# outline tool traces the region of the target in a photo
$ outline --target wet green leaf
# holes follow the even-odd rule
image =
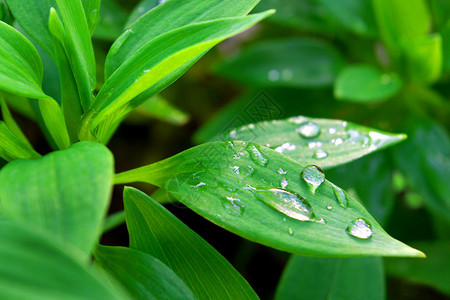
[[[379,101],[388,99],[396,95],[400,90],[402,86],[402,80],[396,73],[385,73],[370,65],[351,65],[341,71],[334,85],[334,94],[337,99],[346,101],[367,103]]]
[[[393,134],[355,124],[344,121],[328,119],[317,119],[300,116],[282,120],[266,121],[254,124],[250,124],[231,131],[219,139],[226,140],[238,140],[249,141],[272,148],[276,151],[289,157],[303,164],[314,164],[324,168],[336,166],[346,163],[373,152],[395,144],[403,140],[406,136],[402,134]]]
[[[450,296],[450,287],[447,280],[450,278],[450,242],[446,241],[435,241],[433,242],[423,242],[415,243],[415,246],[420,247],[427,255],[427,259],[423,260],[393,259],[386,259],[385,263],[387,273],[392,276],[403,278],[416,283],[428,285]]]
[[[216,69],[218,74],[233,80],[252,85],[270,87],[276,86],[304,88],[305,87],[319,87],[328,86],[332,84],[338,73],[344,65],[343,59],[338,51],[330,44],[321,40],[309,38],[289,38],[285,39],[271,40],[257,43],[243,50],[238,54],[222,63]]]
[[[380,258],[321,258],[298,256],[294,255],[290,259],[284,271],[277,289],[275,297],[276,300],[310,299],[323,300],[331,300],[336,299],[357,300],[361,299],[374,300],[381,300],[385,299],[385,285],[383,267],[382,262]]]
[[[173,270],[185,283],[199,299],[259,299],[245,280],[216,250],[164,208],[142,192],[132,188],[126,187],[124,193],[124,201],[127,225],[130,237],[130,247],[134,248],[154,256]]]
[[[137,299],[177,299],[181,300],[188,299],[195,299],[194,295],[179,277],[175,273],[159,260],[149,254],[130,248],[118,247],[98,246],[94,252],[95,262],[112,275],[127,289],[130,295]]]
[[[25,227],[6,220],[0,219],[0,274],[0,296],[5,299],[129,299],[117,286],[109,285],[108,281],[93,272],[85,262],[81,263],[76,259],[77,253],[68,248],[61,247],[47,236]]]
[[[60,240],[81,250],[86,260],[89,258],[91,250],[98,240],[102,229],[103,219],[106,213],[110,199],[113,174],[113,157],[107,148],[99,144],[90,142],[76,143],[69,149],[51,153],[39,159],[33,160],[18,160],[8,164],[0,172],[0,189],[1,209],[3,214],[11,218],[49,233],[56,239]]]
[[[423,256],[421,252],[407,246],[389,236],[374,219],[358,202],[332,183],[324,180],[324,176],[319,169],[293,160],[271,149],[256,144],[237,141],[219,141],[205,144],[192,148],[172,157],[154,164],[125,172],[116,175],[116,183],[125,183],[137,181],[145,182],[162,187],[171,193],[174,197],[205,218],[222,227],[247,239],[284,251],[300,254],[331,256],[355,256],[373,255],[396,256]]]

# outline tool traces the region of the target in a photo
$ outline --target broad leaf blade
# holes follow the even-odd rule
[[[224,77],[247,84],[259,86],[272,87],[277,86],[302,88],[309,87],[321,87],[331,85],[338,74],[344,63],[343,59],[338,51],[330,44],[324,41],[310,38],[288,38],[261,42],[253,45],[240,53],[221,64],[217,68],[217,72]]]
[[[181,300],[188,299],[195,299],[194,295],[179,277],[163,263],[154,257],[146,253],[131,248],[117,247],[98,246],[94,252],[95,262],[112,275],[122,284],[135,299],[177,299]]]
[[[190,149],[163,161],[116,175],[116,183],[139,181],[150,183],[164,188],[176,198],[199,214],[216,224],[247,239],[284,251],[300,254],[330,256],[358,256],[373,255],[396,256],[423,256],[421,252],[407,246],[389,236],[369,213],[354,199],[330,182],[323,180],[318,169],[309,167],[293,160],[271,149],[240,141],[221,141],[201,145]],[[373,234],[369,237],[356,238],[355,234],[361,237],[359,229],[369,229],[364,222],[370,224],[370,229],[362,232]],[[301,177],[313,178],[315,185]],[[345,231],[356,228],[353,236]],[[356,223],[361,218],[366,221]]]
[[[126,188],[124,192],[124,200],[127,224],[130,236],[130,246],[147,253],[159,259],[173,270],[186,284],[199,299],[259,299],[245,280],[216,250],[169,212],[146,195],[139,191],[131,188]]]
[[[0,196],[2,213],[13,219],[48,232],[55,238],[74,246],[81,250],[84,254],[84,258],[88,259],[91,250],[97,241],[102,230],[102,224],[109,202],[113,173],[113,158],[108,149],[99,144],[88,142],[75,144],[67,150],[54,152],[36,160],[18,160],[7,165],[0,172]]]
[[[8,161],[20,159],[28,159],[39,158],[40,154],[34,151],[34,150],[30,145],[26,143],[14,134],[3,121],[0,121],[0,157]]]
[[[0,89],[4,90],[10,93],[32,98],[41,98],[47,96],[41,91],[42,77],[43,75],[42,62],[34,46],[25,37],[12,27],[0,21]]]
[[[403,140],[406,136],[402,134],[393,134],[381,131],[344,121],[328,119],[317,119],[300,116],[282,120],[267,121],[249,125],[233,130],[221,138],[224,140],[238,140],[249,141],[269,147],[282,154],[286,155],[295,160],[303,164],[311,164],[318,165],[323,168],[334,167],[354,160],[375,151],[379,150],[397,143]]]
[[[134,53],[150,41],[163,34],[178,28],[191,24],[223,18],[243,16],[249,13],[252,8],[258,3],[258,0],[210,0],[198,1],[192,0],[178,1],[170,0],[150,11],[137,21],[129,26],[127,26],[127,30],[118,38],[111,48],[106,61],[105,70],[105,78],[107,78],[125,62],[129,58],[130,53]],[[129,32],[134,32],[130,36]]]
[[[90,270],[87,265],[81,263],[75,259],[72,251],[61,247],[52,241],[46,236],[34,232],[30,229],[2,219],[0,223],[0,272],[0,297],[4,299],[110,299],[128,299],[118,287],[110,286],[105,278],[99,277]]]
[[[129,16],[126,23],[125,28],[129,28],[134,22],[149,11],[154,8],[159,4],[159,0],[141,0],[135,7]],[[183,3],[186,2],[185,0]]]
[[[391,74],[385,73],[370,65],[352,65],[342,70],[337,79],[334,86],[334,94],[337,99],[354,102],[369,103],[388,99],[396,95],[400,90],[402,86],[401,78],[395,73]]]
[[[385,299],[385,287],[383,267],[382,262],[380,258],[321,258],[298,256],[294,255],[290,259],[284,271],[276,292],[275,299],[280,300],[308,299],[325,300],[337,299],[356,300],[364,299],[371,300],[381,300]]]

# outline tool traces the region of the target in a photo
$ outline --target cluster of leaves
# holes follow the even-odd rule
[[[115,175],[113,154],[105,147],[123,120],[133,112],[183,125],[188,116],[159,95],[216,44],[245,30],[273,14],[271,7],[280,9],[271,19],[300,32],[315,32],[328,38],[342,32],[338,39],[350,47],[355,34],[369,47],[376,45],[381,49],[379,66],[375,67],[376,57],[354,55],[365,64],[348,65],[340,52],[322,38],[288,38],[255,43],[217,67],[218,74],[246,83],[258,90],[264,87],[280,95],[298,95],[314,87],[319,94],[333,84],[335,98],[370,103],[390,98],[414,117],[424,101],[439,114],[447,105],[429,85],[439,79],[446,64],[443,47],[449,24],[441,25],[442,33],[429,34],[430,14],[421,0],[412,1],[410,16],[403,15],[401,1],[342,1],[346,10],[332,1],[321,0],[307,2],[327,12],[316,16],[296,1],[279,0],[262,2],[250,16],[258,0],[194,0],[142,1],[128,17],[110,0],[8,0],[0,2],[0,99],[2,118],[0,122],[0,156],[5,164],[0,171],[0,294],[3,298],[220,299],[258,299],[257,295],[243,277],[210,245],[149,196],[134,188],[126,187],[123,194],[124,212],[106,217],[114,184],[126,184],[139,181],[157,186],[206,219],[246,239],[294,254],[281,280],[276,297],[280,299],[307,297],[308,289],[323,283],[296,282],[298,277],[316,269],[331,292],[337,298],[361,298],[368,285],[375,290],[374,300],[384,297],[383,268],[381,258],[307,258],[299,255],[328,256],[401,256],[422,257],[422,253],[389,236],[380,225],[387,222],[394,198],[385,190],[393,176],[388,153],[360,162],[368,177],[336,176],[336,181],[355,190],[370,212],[352,195],[325,179],[322,170],[342,165],[403,140],[405,135],[393,134],[340,120],[295,117],[269,122],[263,119],[249,119],[249,103],[255,100],[253,90],[233,103],[197,132],[195,139],[202,144],[159,162]],[[407,193],[420,193],[438,220],[448,221],[450,211],[445,182],[448,163],[449,142],[446,133],[437,124],[419,122],[410,142],[394,152],[396,165],[410,184]],[[33,147],[10,112],[10,108],[37,121],[55,151],[42,157]],[[130,247],[111,247],[97,244],[103,233],[126,219]],[[104,60],[104,71],[99,75],[92,38],[114,40]],[[279,112],[264,119],[273,119],[288,109],[263,97],[270,111]],[[350,285],[351,275],[360,270],[371,274]],[[232,127],[239,127],[227,133],[231,116],[238,116]],[[436,12],[447,4],[434,0]],[[404,129],[394,123],[385,129]],[[391,270],[403,270],[393,261]],[[337,280],[330,280],[337,272],[343,275]],[[346,165],[335,170],[349,173]],[[439,286],[439,280],[430,280],[432,285]],[[385,101],[377,109],[386,110]]]

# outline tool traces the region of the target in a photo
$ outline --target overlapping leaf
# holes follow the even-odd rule
[[[331,256],[374,255],[397,256],[422,256],[422,253],[407,246],[389,236],[358,202],[330,182],[324,181],[322,173],[315,167],[309,167],[271,149],[240,141],[222,141],[204,144],[157,163],[116,175],[116,183],[140,181],[163,187],[179,200],[205,218],[245,238],[285,251],[301,254]]]

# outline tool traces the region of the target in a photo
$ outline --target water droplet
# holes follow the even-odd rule
[[[353,143],[359,143],[363,146],[366,146],[369,142],[369,137],[360,133],[359,131],[355,130],[348,130],[347,132],[349,135],[349,137],[347,141]]]
[[[138,11],[141,15],[142,14],[145,12],[145,7],[141,6],[139,8],[138,6]]]
[[[288,142],[286,143],[285,143],[275,148],[275,152],[276,151],[280,153],[284,153],[286,151],[292,151],[296,149],[296,145],[292,145]]]
[[[255,127],[255,125],[254,124],[250,124],[246,126],[250,129],[254,129]]]
[[[309,143],[308,144],[308,148],[313,149],[311,148],[321,147],[322,145],[322,143],[320,142],[311,142]]]
[[[111,55],[113,55],[117,54],[123,44],[133,32],[132,29],[127,29],[123,34],[119,36],[113,45],[110,50]]]
[[[321,219],[316,221],[316,223],[323,224],[327,224],[327,221],[325,219],[321,218]]]
[[[343,143],[343,140],[341,138],[337,138],[334,142],[335,145],[337,146]]]
[[[313,210],[311,206],[307,200],[301,196],[295,193],[286,190],[275,188],[269,189],[256,189],[255,191],[257,199],[258,199],[276,210],[291,218],[302,221],[311,221],[315,220],[315,215]]]
[[[287,221],[286,217],[283,217],[282,221],[283,219],[283,222],[285,222]]]
[[[166,2],[168,0],[158,0],[158,4],[162,4]]]
[[[233,171],[237,174],[239,175],[240,174],[239,167],[240,166],[233,166],[231,167],[230,167],[232,171]]]
[[[288,69],[284,69],[283,71],[282,69],[282,75],[281,75],[283,79],[284,80],[288,81],[292,79],[293,78],[293,74],[292,70]]]
[[[305,167],[301,173],[301,177],[311,188],[313,192],[324,182],[325,178],[325,176],[322,169],[316,166],[312,165]]]
[[[205,190],[207,185],[206,183],[202,182],[201,182],[196,185],[194,187],[199,190]]]
[[[312,138],[318,137],[320,134],[320,127],[316,123],[310,122],[304,122],[295,130],[298,132],[301,137],[309,139]]]
[[[314,153],[313,158],[318,159],[323,159],[327,157],[328,157],[328,153],[325,151],[321,149],[319,149]]]
[[[358,218],[349,224],[346,230],[347,233],[357,238],[363,239],[367,239],[371,237],[373,233],[371,229],[371,225],[365,220],[361,218]]]
[[[250,154],[250,157],[256,164],[264,167],[267,166],[268,162],[269,162],[267,158],[264,157],[260,151],[259,147],[256,145],[249,145],[246,147],[246,151]]]
[[[226,197],[226,200],[223,201],[222,204],[223,207],[226,212],[232,215],[239,216],[240,216],[244,213],[245,209],[243,204],[241,203],[240,199],[231,197]]]
[[[294,230],[291,228],[289,228],[288,231],[289,235],[292,236],[294,235]]]
[[[245,173],[246,176],[251,176],[253,174],[254,170],[254,168],[250,166],[246,166],[248,167],[248,169]]]
[[[345,208],[349,207],[348,206],[348,200],[346,196],[344,191],[340,188],[332,184],[332,188],[334,192],[336,199],[339,205]]]
[[[233,130],[229,132],[228,136],[232,139],[236,139],[237,135],[237,131],[235,130]]]
[[[285,174],[288,172],[286,171],[281,168],[279,168],[277,172],[279,173],[277,174]]]
[[[329,134],[335,134],[337,131],[337,129],[333,127],[330,127],[328,131],[329,131]]]
[[[288,185],[288,181],[284,178],[281,180],[281,187],[284,188]]]
[[[329,210],[333,209],[333,206],[330,204],[328,204],[326,208]]]
[[[273,82],[278,80],[280,79],[280,75],[279,71],[278,71],[274,69],[273,69],[268,72],[268,76],[269,80]]]

